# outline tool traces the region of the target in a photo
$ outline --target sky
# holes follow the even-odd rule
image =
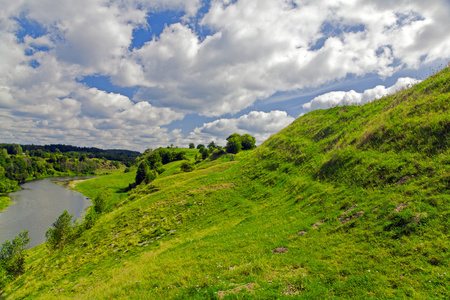
[[[449,63],[450,57],[450,0],[318,0],[312,1],[288,0],[38,0],[0,0],[0,139],[0,143],[37,144],[66,144],[107,149],[125,149],[141,151],[172,145],[180,147],[213,141],[224,147],[226,137],[235,132],[252,134],[259,144],[309,111],[347,104],[363,104],[419,82]]]

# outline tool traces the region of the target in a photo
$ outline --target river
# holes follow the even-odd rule
[[[9,207],[0,213],[0,243],[4,243],[7,240],[11,241],[15,237],[23,230],[28,229],[30,239],[29,248],[39,245],[45,242],[45,233],[52,225],[65,209],[76,219],[80,218],[91,203],[89,199],[78,192],[71,190],[67,187],[55,183],[71,180],[87,179],[93,177],[52,177],[29,182],[21,185],[22,189],[8,195],[12,201]]]

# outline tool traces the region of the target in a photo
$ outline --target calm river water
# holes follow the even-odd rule
[[[76,219],[81,217],[85,210],[91,203],[88,198],[77,192],[56,183],[62,181],[92,178],[93,177],[58,177],[54,178],[47,178],[26,183],[21,185],[22,190],[9,194],[9,197],[12,201],[9,207],[0,213],[0,244],[8,240],[10,241],[25,229],[28,229],[30,238],[29,248],[36,246],[45,242],[45,233],[62,213],[66,209]]]

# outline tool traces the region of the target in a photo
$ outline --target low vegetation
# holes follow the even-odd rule
[[[13,278],[17,277],[25,271],[25,260],[26,256],[25,251],[30,240],[28,236],[28,231],[26,230],[21,232],[11,241],[5,241],[2,245],[0,249],[0,278],[2,282],[0,282],[0,288],[5,283],[5,279],[10,280]]]
[[[362,106],[344,106],[308,113],[254,150],[225,152],[216,148],[207,158],[195,161],[200,149],[186,149],[186,158],[162,164],[164,170],[151,182],[129,187],[135,183],[138,165],[132,166],[127,172],[104,176],[79,183],[76,188],[91,199],[102,193],[110,193],[106,200],[105,208],[92,226],[82,231],[62,248],[50,252],[44,244],[28,251],[27,271],[3,287],[5,298],[82,299],[336,299],[447,299],[450,295],[449,243],[450,125],[450,68],[446,69],[412,88]],[[196,169],[186,173],[183,166],[188,159]],[[139,162],[148,161],[152,170],[149,150]]]

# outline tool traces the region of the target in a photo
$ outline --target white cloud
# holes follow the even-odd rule
[[[287,126],[294,121],[293,117],[288,116],[286,112],[277,110],[269,112],[253,111],[238,118],[232,118],[228,119],[222,118],[208,123],[204,123],[203,126],[195,128],[189,138],[193,141],[199,143],[207,143],[214,140],[223,145],[226,143],[225,139],[230,135],[234,133],[245,134],[249,134],[255,137],[258,145],[260,144],[269,137]]]
[[[393,86],[386,88],[385,86],[379,85],[374,88],[365,90],[363,93],[359,93],[353,90],[347,92],[343,91],[336,91],[327,93],[316,97],[309,102],[304,104],[303,107],[304,112],[307,112],[318,109],[326,109],[332,107],[346,105],[361,105],[394,93],[404,88],[408,88],[416,84],[421,81],[411,78],[399,78]]]
[[[2,125],[7,127],[0,138],[15,136],[17,142],[42,138],[42,144],[50,140],[76,141],[77,136],[84,141],[95,144],[147,147],[147,143],[164,144],[170,141],[188,142],[191,137],[186,137],[178,130],[169,131],[162,127],[182,118],[187,113],[219,117],[228,113],[236,113],[280,91],[285,92],[320,86],[353,75],[362,77],[369,74],[387,78],[403,67],[415,68],[434,61],[450,57],[450,37],[446,30],[450,25],[450,4],[447,0],[413,1],[337,1],[319,0],[310,2],[279,0],[265,0],[211,1],[211,8],[204,15],[198,11],[205,1],[195,0],[70,0],[10,1],[0,0],[0,104]],[[239,118],[218,120],[198,128],[193,134],[210,139],[213,133],[225,135],[233,131],[248,130],[260,141],[288,124],[291,117],[282,112],[270,113],[253,112]],[[159,36],[153,38],[138,49],[131,47],[136,29],[148,27],[147,17],[166,10],[185,11],[180,22],[167,26]],[[336,92],[314,99],[305,110],[351,101],[363,102],[389,92],[385,87],[377,87],[360,94],[353,92]],[[117,85],[140,88],[133,98],[86,87],[77,81],[88,75],[108,76]],[[20,37],[24,20],[41,30],[41,35],[30,34]],[[7,124],[26,126],[19,129]],[[210,36],[201,36],[202,32],[210,32]]]
[[[310,3],[297,3],[293,1],[259,1],[242,0],[235,2],[214,1],[200,24],[215,33],[202,40],[189,26],[179,23],[167,27],[161,35],[130,55],[130,61],[139,61],[142,65],[138,72],[143,87],[136,99],[151,99],[157,104],[192,113],[200,113],[207,116],[218,116],[228,113],[235,113],[279,91],[287,91],[317,86],[344,78],[350,74],[360,76],[376,73],[382,78],[390,76],[403,67],[417,67],[423,60],[427,61],[450,56],[450,35],[443,33],[444,24],[450,25],[450,20],[444,18],[442,11],[450,13],[449,4],[436,0],[426,4],[418,1],[402,1],[393,3],[356,1],[346,2],[315,1]],[[434,54],[433,49],[439,49],[440,54]],[[422,31],[433,32],[425,36]],[[130,81],[122,78],[124,84]]]

